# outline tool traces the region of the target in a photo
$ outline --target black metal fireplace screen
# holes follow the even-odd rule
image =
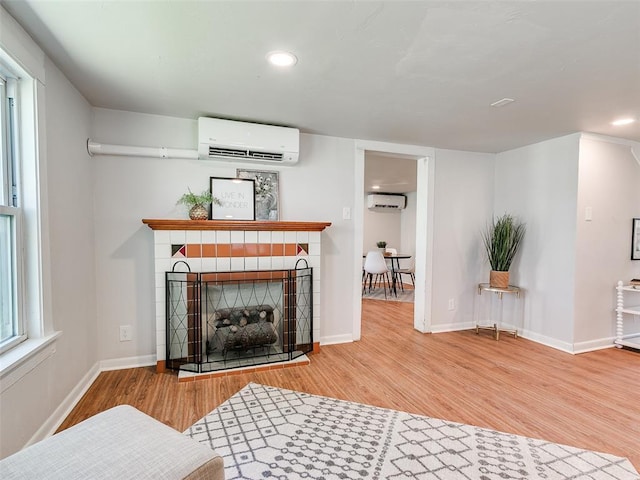
[[[295,269],[289,270],[227,272],[166,272],[166,364],[168,368],[201,373],[293,360],[313,350],[313,330],[312,269],[305,264],[304,268],[298,268],[299,261]]]

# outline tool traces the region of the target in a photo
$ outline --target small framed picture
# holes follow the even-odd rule
[[[631,260],[640,260],[640,218],[634,218],[632,222],[632,229],[631,256]]]
[[[254,179],[210,177],[210,187],[212,196],[220,201],[220,205],[212,201],[210,218],[213,220],[255,220],[254,187]]]
[[[237,169],[236,174],[238,178],[244,178],[253,179],[255,183],[255,210],[256,220],[279,220],[279,175],[277,171],[267,171],[253,170]]]

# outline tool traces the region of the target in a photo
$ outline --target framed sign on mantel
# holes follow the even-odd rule
[[[210,219],[215,220],[255,220],[255,210],[254,195],[255,183],[253,179],[210,177],[210,187],[212,195],[216,197],[221,201],[221,205],[211,204],[211,210]]]

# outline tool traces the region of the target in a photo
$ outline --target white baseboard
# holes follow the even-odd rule
[[[523,330],[522,333],[518,332],[520,336],[527,339],[555,349],[560,350],[566,353],[573,354],[574,352],[573,346],[571,343],[565,342],[533,332],[527,330]]]
[[[431,325],[428,333],[443,333],[456,331],[469,330],[475,328],[475,323],[471,322],[465,322],[463,323],[457,323],[445,324]]]
[[[150,354],[150,355],[104,360],[100,362],[100,371],[121,370],[119,369],[135,368],[149,366],[153,366],[157,364],[157,358],[156,354]]]
[[[27,447],[54,434],[96,379],[101,372],[106,371],[140,367],[156,365],[156,354],[141,356],[107,360],[98,362],[88,371],[45,422],[28,441],[23,448]]]
[[[29,440],[22,448],[25,448],[54,434],[58,428],[75,407],[79,401],[96,379],[100,373],[99,365],[97,362],[84,376],[66,397],[63,401]]]
[[[327,345],[349,343],[353,342],[353,336],[350,334],[346,334],[342,335],[338,335],[323,337],[320,342],[320,346]]]
[[[614,348],[614,338],[605,338],[572,344],[532,332],[520,329],[515,326],[504,324],[501,328],[506,329],[517,329],[519,336],[543,345],[571,354],[578,354],[608,348]],[[443,333],[457,331],[475,329],[475,323],[471,322],[465,322],[466,323],[444,324],[431,326],[431,333]]]
[[[580,342],[573,345],[573,353],[578,354],[583,353],[615,347],[614,341],[615,339],[614,337],[610,337],[584,342]]]

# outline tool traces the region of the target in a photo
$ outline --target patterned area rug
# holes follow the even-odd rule
[[[461,424],[309,394],[251,383],[192,426],[185,433],[200,442],[208,445],[224,457],[226,479],[297,479],[306,478],[318,480],[360,479],[453,479],[478,480],[531,479],[635,479],[640,478],[630,462],[623,458]]]
[[[387,294],[385,299],[384,290],[380,287],[365,292],[362,296],[363,299],[368,299],[388,301],[407,302],[414,302],[414,289],[406,289],[403,291],[399,289],[396,297],[392,292],[390,293],[387,289]]]

